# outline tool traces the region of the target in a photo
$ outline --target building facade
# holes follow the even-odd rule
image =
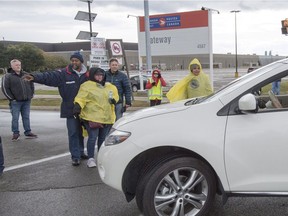
[[[32,44],[36,46],[41,49],[48,54],[51,54],[61,56],[68,60],[73,52],[77,50],[81,51],[83,55],[85,63],[89,66],[91,47],[90,41],[53,43],[22,42],[16,41],[6,41],[2,40],[4,41],[0,41],[5,46],[11,45],[16,45],[22,43],[27,43]],[[166,56],[153,56],[152,52],[152,68],[157,67],[163,70],[184,70],[188,69],[188,65],[193,58],[198,58],[202,64],[203,68],[209,68],[209,54],[188,55]],[[249,55],[237,54],[238,66],[239,68],[246,67],[258,67],[263,66],[277,60],[285,58],[284,56],[262,55]],[[129,70],[139,70],[139,62],[138,43],[132,43],[124,42],[124,48],[127,60],[127,65]],[[235,68],[236,57],[235,54],[227,53],[229,54],[213,54],[213,68]],[[145,68],[146,58],[142,56],[143,68]],[[107,51],[107,55],[109,59],[109,57]]]

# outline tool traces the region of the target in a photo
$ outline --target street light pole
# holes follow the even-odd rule
[[[235,78],[238,78],[239,74],[238,73],[238,65],[237,50],[237,22],[236,13],[238,13],[241,11],[239,10],[232,10],[234,11],[230,11],[230,12],[235,14],[235,52],[236,60],[235,65],[236,69],[235,74]]]
[[[89,0],[88,1],[88,8],[89,18],[90,32],[90,37],[92,37],[92,26],[91,13],[90,1]],[[94,0],[91,1],[92,2]]]
[[[144,86],[142,74],[142,59],[140,55],[139,45],[139,41],[140,25],[140,19],[139,21],[140,17],[139,16],[133,15],[128,14],[127,17],[127,18],[131,17],[135,17],[137,20],[137,29],[138,45],[138,66],[139,72],[140,86],[140,90],[142,91],[144,90]]]
[[[147,66],[146,70],[150,73],[152,73],[152,65],[151,52],[150,35],[150,27],[149,8],[149,4],[148,0],[144,0],[144,6],[145,24],[145,30],[146,48],[146,66]]]

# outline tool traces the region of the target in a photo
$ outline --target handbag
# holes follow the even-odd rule
[[[100,128],[104,128],[103,124],[102,124],[98,122],[88,121],[89,125],[89,127],[93,129]]]

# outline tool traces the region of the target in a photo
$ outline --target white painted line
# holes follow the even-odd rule
[[[53,156],[50,157],[37,160],[22,164],[9,167],[5,168],[4,171],[5,172],[21,168],[37,164],[44,162],[45,162],[59,158],[64,157],[70,155],[70,152],[66,152],[68,153],[65,153]]]

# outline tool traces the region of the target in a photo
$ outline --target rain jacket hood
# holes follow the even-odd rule
[[[169,91],[166,95],[170,102],[174,102],[190,98],[190,95],[188,98],[188,87],[189,83],[193,80],[197,80],[194,82],[198,84],[197,88],[199,89],[192,90],[196,93],[192,97],[196,97],[208,95],[212,93],[212,91],[209,79],[207,75],[203,72],[201,63],[200,63],[198,59],[194,58],[189,64],[188,68],[189,74],[181,80],[176,83]],[[198,76],[194,75],[190,69],[191,65],[195,65],[194,64],[198,65],[200,69],[200,72]]]
[[[103,69],[99,68],[94,68],[92,67],[89,71],[89,80],[90,80],[94,82],[96,82],[102,85],[103,86],[105,85],[106,79],[105,71]],[[95,74],[99,74],[97,73],[103,74],[103,80],[100,82],[96,80],[95,79]]]
[[[95,85],[95,81],[89,80],[81,85],[77,95],[75,98],[74,102],[80,104],[81,108],[80,118],[89,121],[98,122],[104,124],[114,124],[116,117],[114,109],[114,105],[109,103],[109,95],[112,94],[112,97],[115,99],[116,103],[119,99],[117,88],[115,86],[108,82],[103,86],[99,84]]]

